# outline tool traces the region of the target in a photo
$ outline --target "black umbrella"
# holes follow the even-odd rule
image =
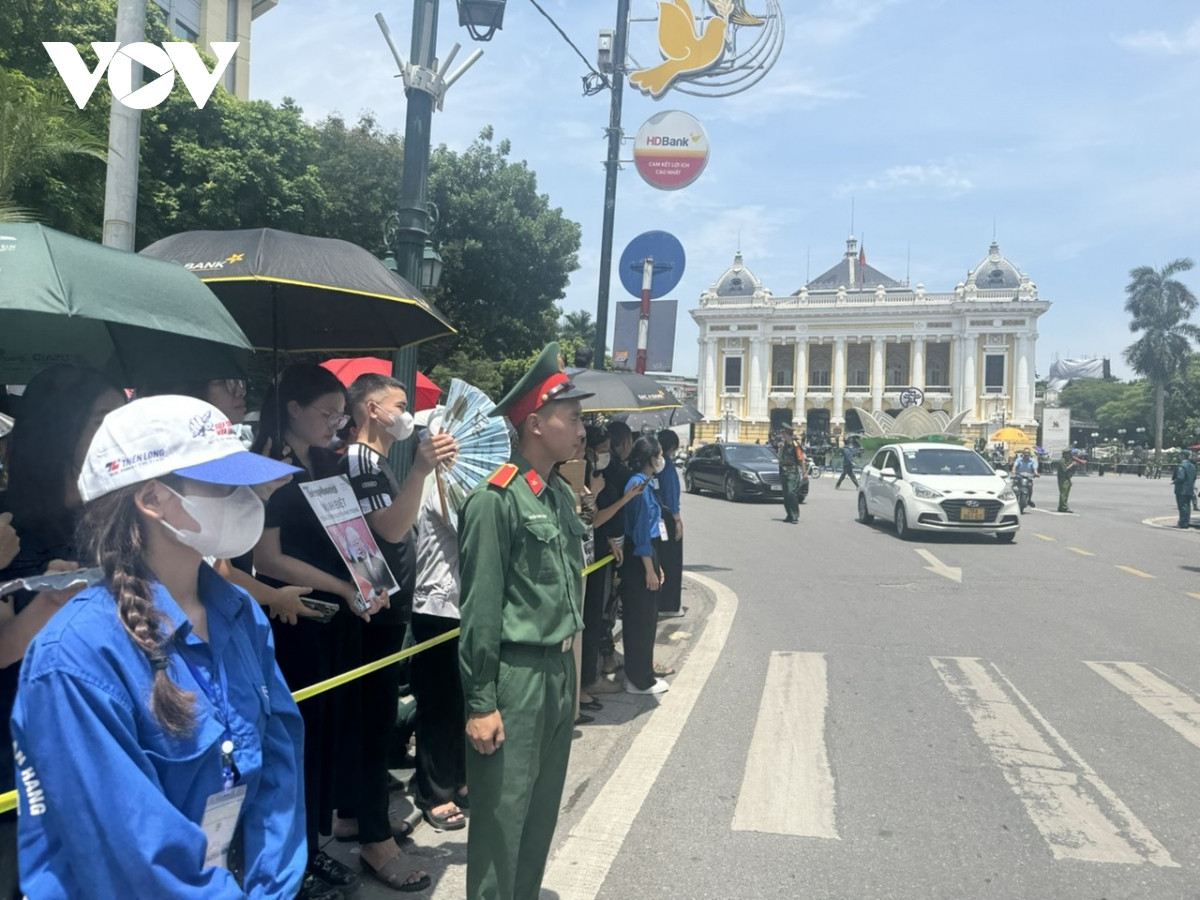
[[[167,237],[143,249],[141,254],[182,263],[214,291],[256,348],[292,351],[328,351],[351,352],[386,351],[453,333],[453,327],[411,284],[389,271],[380,261],[359,246],[343,241],[264,228],[233,231],[190,231]]]
[[[657,430],[694,423],[703,420],[703,414],[695,407],[687,404],[677,407],[621,412],[612,416],[612,420],[625,422],[635,433],[649,428]]]
[[[582,401],[582,407],[585,412],[612,412],[677,408],[681,405],[674,395],[655,380],[645,375],[627,372],[614,372],[591,369],[569,368],[565,371],[577,387],[595,395]]]

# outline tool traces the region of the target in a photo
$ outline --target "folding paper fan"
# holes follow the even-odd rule
[[[459,379],[452,379],[443,412],[431,418],[429,425],[432,433],[446,432],[458,441],[458,455],[453,464],[438,470],[438,486],[443,502],[443,516],[451,527],[457,528],[457,514],[468,492],[510,458],[511,448],[506,420],[502,417],[489,417],[495,405],[483,391]]]

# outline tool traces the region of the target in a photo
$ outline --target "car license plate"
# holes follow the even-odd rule
[[[781,484],[779,485],[771,485],[770,487],[771,491],[782,491],[782,486]]]
[[[960,510],[960,520],[973,520],[982,521],[985,517],[985,510],[981,507],[962,507]]]

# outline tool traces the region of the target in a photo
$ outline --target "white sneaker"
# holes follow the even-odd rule
[[[658,611],[658,618],[666,618],[681,617],[685,615],[685,611],[682,609],[671,611]]]
[[[660,678],[655,680],[655,683],[647,689],[640,689],[627,682],[625,688],[625,692],[637,695],[647,695],[663,693],[669,690],[669,684],[664,680]]]

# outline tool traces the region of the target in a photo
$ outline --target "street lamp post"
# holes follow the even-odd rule
[[[438,18],[438,0],[414,0],[410,60],[406,63],[396,47],[381,14],[376,15],[377,22],[400,69],[407,100],[404,146],[400,188],[394,216],[393,249],[398,274],[417,287],[440,273],[440,260],[429,239],[430,216],[427,191],[432,113],[435,105],[440,107],[446,91],[483,53],[476,49],[453,74],[446,75],[459,47],[455,45],[440,66],[435,68]],[[393,356],[393,375],[414,390],[417,367],[417,346],[410,345],[396,351]],[[410,444],[397,441],[389,458],[397,476],[403,479],[409,468]]]
[[[726,442],[730,441],[730,437],[734,412],[734,401],[730,398],[726,398],[723,403],[724,423],[723,437]]]

